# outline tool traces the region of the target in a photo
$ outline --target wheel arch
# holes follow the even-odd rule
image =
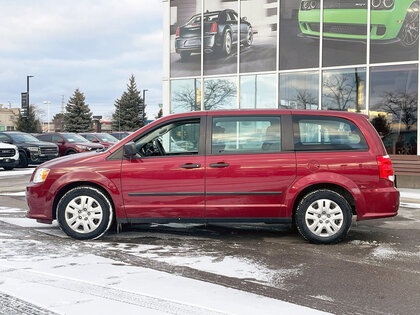
[[[67,155],[71,152],[77,153],[77,151],[73,148],[69,148],[65,151],[64,155]]]
[[[52,218],[53,220],[57,219],[57,207],[60,200],[66,193],[75,188],[85,186],[91,187],[99,190],[100,191],[108,198],[111,205],[113,209],[112,213],[113,217],[113,222],[116,222],[116,206],[114,201],[109,192],[102,186],[96,183],[88,181],[76,181],[65,185],[59,189],[55,195],[53,202],[52,209]]]

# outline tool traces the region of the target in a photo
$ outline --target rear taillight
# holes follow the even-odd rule
[[[216,33],[217,31],[218,26],[216,22],[213,22],[211,28],[210,32],[212,33]]]
[[[178,27],[176,31],[176,37],[179,37],[180,35],[180,27]]]
[[[380,178],[386,179],[392,181],[394,181],[394,177],[391,160],[389,156],[387,155],[385,156],[377,156],[377,160],[379,169],[379,174]]]

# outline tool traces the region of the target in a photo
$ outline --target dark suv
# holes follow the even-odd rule
[[[58,147],[55,145],[50,143],[42,142],[33,136],[29,134],[21,132],[0,132],[0,142],[2,142],[16,145],[19,150],[19,167],[26,167],[30,164],[40,164],[55,158],[58,157]]]
[[[27,188],[28,217],[50,224],[55,218],[67,234],[78,239],[94,239],[104,234],[115,220],[117,224],[134,223],[149,223],[192,222],[205,224],[227,222],[293,223],[305,239],[315,243],[333,243],[344,239],[351,225],[353,215],[362,220],[396,216],[399,206],[399,192],[395,188],[391,161],[377,132],[364,115],[330,111],[268,110],[193,112],[165,117],[144,127],[104,152],[94,152],[43,165],[36,169]]]
[[[60,156],[68,155],[78,153],[84,152],[93,151],[104,149],[103,145],[90,142],[83,137],[77,134],[73,133],[55,133],[47,133],[36,136],[39,140],[54,143],[58,145],[59,149]]]

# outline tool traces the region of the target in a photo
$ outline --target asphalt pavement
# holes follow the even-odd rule
[[[122,233],[110,232],[99,241],[81,242],[67,238],[56,225],[43,225],[25,218],[26,204],[23,191],[30,175],[3,176],[0,170],[0,293],[0,301],[13,297],[41,310],[71,312],[84,304],[95,305],[91,293],[85,293],[85,299],[77,298],[73,304],[45,302],[40,295],[35,302],[31,295],[17,289],[19,284],[53,286],[75,293],[97,291],[103,304],[117,294],[119,307],[137,307],[162,313],[175,313],[174,308],[187,312],[230,313],[240,314],[256,312],[269,314],[271,310],[290,307],[304,307],[293,312],[305,314],[320,311],[343,314],[418,314],[420,285],[420,190],[402,190],[401,208],[397,217],[368,221],[354,222],[346,240],[340,244],[324,246],[308,244],[287,225],[204,225],[184,224],[124,226]],[[146,275],[155,274],[152,283],[167,283],[162,286],[172,287],[168,277],[177,277],[173,287],[184,294],[178,296],[172,291],[165,296],[162,287],[154,291]],[[125,276],[118,273],[85,273],[82,268],[75,273],[73,267],[96,268],[106,265],[111,270],[120,270]],[[196,300],[188,300],[187,296],[195,294],[185,290],[195,284]],[[211,304],[199,298],[200,294],[208,295],[215,293]],[[145,282],[144,286],[128,286],[132,281]],[[190,309],[190,304],[198,305],[199,309]],[[126,292],[142,291],[132,296]],[[176,304],[167,304],[170,299],[175,299]],[[148,296],[158,298],[155,304]],[[228,294],[219,304],[221,296]],[[258,299],[266,299],[261,305]],[[151,305],[159,305],[154,310]],[[96,257],[89,260],[85,257]]]

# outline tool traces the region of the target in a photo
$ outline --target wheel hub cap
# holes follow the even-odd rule
[[[78,196],[71,200],[68,204],[65,210],[65,219],[69,227],[76,232],[85,234],[96,230],[102,221],[103,217],[103,212],[102,208],[97,200],[89,196]]]
[[[308,208],[305,215],[305,222],[310,231],[316,235],[322,237],[329,237],[337,233],[341,228],[343,224],[343,212],[339,205],[333,201],[328,199],[319,199],[311,204]]]

